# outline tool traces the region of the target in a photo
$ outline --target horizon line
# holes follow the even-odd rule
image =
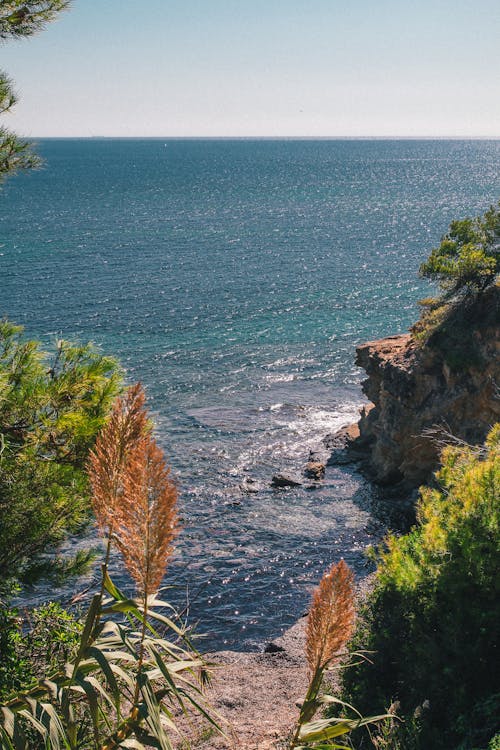
[[[500,140],[500,135],[368,135],[361,135],[357,136],[343,135],[308,136],[300,135],[120,135],[28,135],[22,137],[38,140],[109,140],[113,139],[128,140],[259,140],[307,140],[311,141],[328,140],[439,140]]]

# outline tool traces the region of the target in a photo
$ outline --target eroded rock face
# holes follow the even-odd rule
[[[495,287],[456,319],[448,322],[446,330],[431,338],[425,346],[417,345],[410,334],[395,336],[367,343],[357,349],[356,363],[366,371],[368,378],[363,385],[363,390],[373,405],[363,410],[359,424],[360,435],[355,444],[364,450],[369,468],[377,481],[386,484],[401,483],[410,489],[426,481],[438,465],[440,442],[436,437],[436,430],[446,431],[472,444],[482,443],[491,426],[500,419],[500,288]],[[464,326],[462,338],[459,326]],[[465,342],[460,350],[461,341]]]

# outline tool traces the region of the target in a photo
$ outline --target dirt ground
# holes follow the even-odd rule
[[[211,728],[208,722],[199,719],[186,731],[191,747],[201,750],[280,750],[292,730],[298,714],[297,704],[304,696],[307,686],[307,672],[304,651],[306,617],[301,619],[282,636],[272,642],[280,649],[273,653],[245,653],[225,651],[205,655],[211,664],[212,683],[206,693],[208,701],[212,708],[222,719],[225,736],[221,736]]]

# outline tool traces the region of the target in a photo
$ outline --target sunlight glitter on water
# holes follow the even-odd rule
[[[310,481],[293,490],[273,490],[269,484],[274,473],[289,473],[300,478],[310,450],[323,452],[323,434],[354,420],[362,400],[359,372],[354,363],[356,344],[406,329],[416,316],[416,301],[430,292],[417,278],[418,266],[453,218],[482,213],[500,192],[500,142],[418,141],[169,141],[168,149],[156,141],[50,140],[39,144],[46,168],[7,183],[2,190],[0,270],[3,282],[0,314],[26,325],[27,333],[51,345],[55,338],[94,340],[123,363],[128,382],[143,381],[157,427],[156,432],[178,483],[183,530],[165,582],[175,586],[167,592],[183,609],[189,591],[191,615],[208,634],[207,645],[256,646],[294,620],[307,605],[310,587],[329,564],[343,554],[361,575],[366,569],[362,549],[375,532],[367,511],[371,489],[348,469],[330,469],[314,491]],[[130,587],[116,559],[113,572],[122,586]],[[33,594],[37,598],[54,594],[48,587]]]

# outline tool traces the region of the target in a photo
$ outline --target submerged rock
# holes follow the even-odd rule
[[[281,474],[277,474],[272,477],[271,486],[275,488],[297,487],[301,486],[301,482],[289,476]]]
[[[250,494],[259,493],[260,489],[259,485],[254,480],[250,478],[246,478],[239,486],[240,490],[245,493]]]

